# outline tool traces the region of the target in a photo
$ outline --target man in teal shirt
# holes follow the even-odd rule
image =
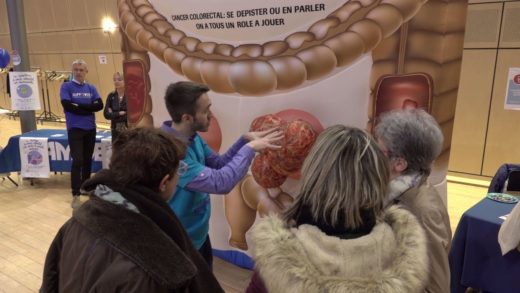
[[[282,132],[276,129],[260,132],[249,132],[240,137],[225,154],[219,155],[214,152],[197,133],[208,131],[212,114],[210,109],[211,101],[206,93],[210,90],[207,86],[190,82],[178,82],[169,85],[166,91],[165,99],[166,107],[172,119],[163,123],[161,128],[185,142],[188,146],[185,158],[181,166],[182,175],[179,180],[173,198],[169,201],[169,205],[178,217],[190,236],[194,245],[211,267],[212,261],[212,252],[211,243],[208,235],[211,210],[209,194],[227,194],[246,174],[256,152],[268,148],[275,149],[280,147],[274,144],[283,137]]]

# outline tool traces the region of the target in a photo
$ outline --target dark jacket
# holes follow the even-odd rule
[[[107,120],[111,120],[111,128],[116,130],[116,123],[123,123],[127,124],[127,114],[123,115],[118,114],[121,110],[127,112],[127,100],[125,96],[120,104],[119,97],[117,91],[112,91],[114,92],[109,93],[106,100],[104,111],[104,116]],[[109,109],[113,111],[111,113]]]
[[[133,190],[111,186],[109,187],[119,192],[139,209],[140,213],[133,212],[119,205],[114,204],[94,196],[79,208],[72,218],[61,228],[51,245],[45,262],[42,287],[40,292],[224,292],[200,255],[192,246],[189,238],[174,214],[169,209],[166,203],[162,204],[155,197],[152,206],[148,197],[134,200],[140,195],[154,192],[141,187]],[[97,174],[89,183],[94,186],[101,183]],[[103,172],[101,177],[111,177]],[[87,183],[86,189],[93,189]]]

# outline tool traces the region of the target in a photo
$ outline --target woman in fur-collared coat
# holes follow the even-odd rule
[[[369,135],[358,129],[338,125],[326,129],[319,137],[304,164],[302,172],[302,188],[292,207],[281,216],[272,215],[261,221],[253,230],[254,254],[257,271],[247,292],[259,292],[263,284],[270,293],[323,292],[421,292],[428,278],[428,256],[424,232],[417,220],[411,213],[397,206],[383,211],[383,204],[389,180],[389,168],[386,158]]]

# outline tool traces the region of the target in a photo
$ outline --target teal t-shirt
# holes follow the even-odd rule
[[[173,197],[168,203],[177,216],[188,233],[196,249],[200,249],[204,243],[207,237],[209,229],[209,219],[211,214],[210,195],[207,193],[192,191],[185,188],[195,177],[199,175],[205,166],[206,157],[210,155],[212,151],[197,133],[188,147],[187,152],[183,161],[188,165],[188,170],[179,179],[176,190]]]

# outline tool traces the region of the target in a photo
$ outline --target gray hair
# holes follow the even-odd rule
[[[72,64],[72,68],[75,65],[82,65],[86,68],[88,68],[87,63],[82,59],[77,59],[73,61]]]
[[[296,218],[303,207],[308,207],[314,220],[321,221],[333,226],[340,225],[345,228],[356,229],[363,224],[362,211],[372,211],[378,218],[381,214],[389,178],[389,171],[388,160],[370,135],[360,129],[347,127],[342,125],[336,125],[326,129],[318,138],[302,166],[302,186],[299,194],[296,198],[294,204],[282,215],[286,222]],[[345,223],[338,223],[338,219],[343,219]]]
[[[376,138],[384,143],[389,152],[389,158],[401,158],[407,161],[407,169],[402,173],[407,174],[414,172],[427,175],[430,173],[432,162],[438,157],[441,152],[443,143],[443,135],[439,125],[432,116],[423,110],[413,109],[411,110],[397,110],[388,112],[381,115],[378,123],[375,129],[375,134]]]

